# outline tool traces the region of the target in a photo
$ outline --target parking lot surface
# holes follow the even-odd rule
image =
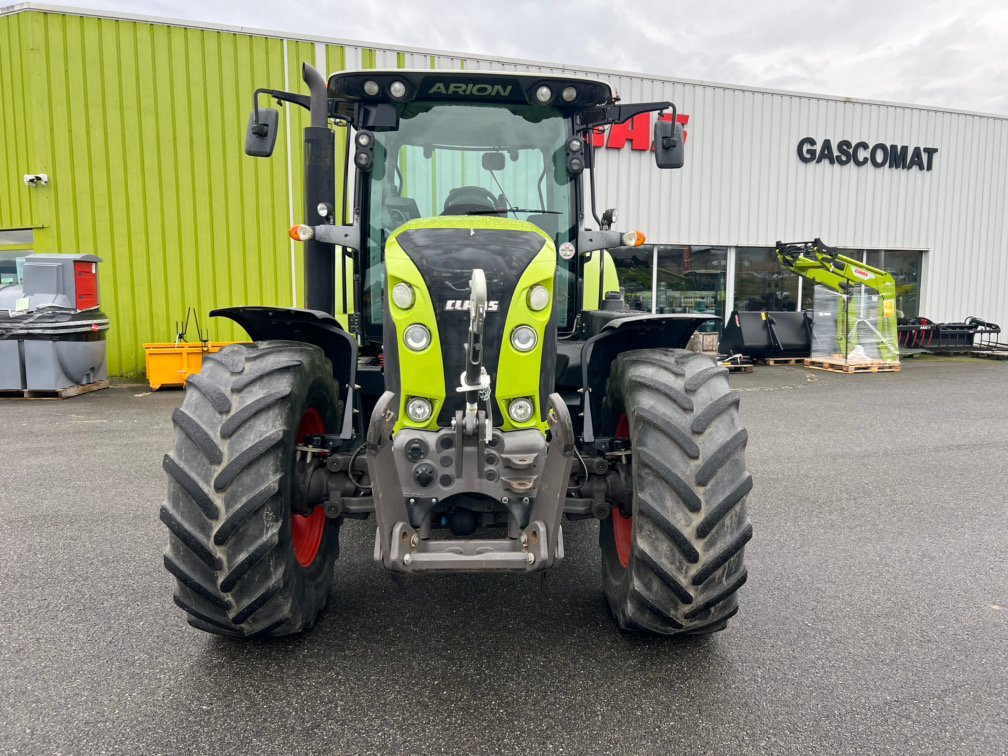
[[[432,575],[393,579],[372,561],[373,523],[346,524],[329,608],[312,633],[294,639],[242,642],[209,636],[190,628],[171,601],[172,581],[160,562],[167,535],[157,516],[165,488],[161,459],[173,439],[170,416],[183,394],[127,385],[65,401],[0,400],[0,752],[292,752],[810,753],[857,752],[1005,753],[1008,736],[1008,501],[1004,482],[1008,447],[1008,365],[974,360],[915,360],[899,374],[841,375],[782,366],[731,377],[750,436],[748,460],[755,482],[750,506],[755,535],[747,549],[749,578],[730,628],[709,638],[682,640],[623,634],[615,627],[603,598],[595,521],[565,524],[566,560],[545,576]]]

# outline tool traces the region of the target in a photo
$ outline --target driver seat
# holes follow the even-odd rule
[[[445,201],[442,215],[464,215],[471,212],[497,211],[497,197],[487,189],[477,186],[462,186],[450,190]]]

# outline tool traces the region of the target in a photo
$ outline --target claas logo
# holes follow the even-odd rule
[[[592,142],[593,147],[604,147],[612,149],[622,149],[629,143],[633,150],[642,151],[652,150],[652,128],[651,113],[641,113],[621,124],[612,124],[607,131],[601,127],[593,129]],[[676,122],[684,126],[684,142],[687,137],[686,127],[689,122],[690,115],[681,113],[676,115]],[[672,114],[662,114],[659,120],[672,121]]]
[[[470,308],[470,302],[468,299],[464,300],[458,299],[451,299],[446,302],[445,311],[463,311],[468,312]],[[496,300],[489,300],[487,303],[487,312],[495,312],[499,310],[499,302]]]

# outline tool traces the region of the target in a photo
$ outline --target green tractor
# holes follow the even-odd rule
[[[524,73],[379,70],[336,73],[327,80],[305,64],[308,95],[257,89],[244,148],[250,156],[270,156],[278,133],[278,111],[258,106],[261,95],[308,109],[311,123],[304,131],[306,220],[290,231],[304,245],[305,309],[238,307],[213,312],[239,323],[254,341],[207,356],[174,416],[175,446],[164,458],[169,493],[160,517],[170,532],[164,563],[177,582],[175,600],[193,626],[212,633],[237,636],[287,635],[311,628],[327,603],[343,521],[374,518],[374,559],[393,572],[462,571],[540,572],[564,558],[564,524],[569,520],[598,519],[604,592],[620,628],[672,635],[721,631],[737,610],[737,591],[745,581],[744,546],[752,535],[745,502],[752,485],[744,457],[747,438],[725,370],[709,357],[682,349],[707,314],[654,315],[625,308],[609,249],[643,242],[642,234],[613,230],[615,212],[596,213],[591,137],[597,130],[655,110],[654,153],[658,168],[679,168],[683,161],[683,134],[671,102],[621,104],[609,85],[592,79]],[[336,203],[337,164],[353,166],[352,201]],[[590,210],[598,228],[586,229],[583,176],[591,176]],[[337,133],[348,154],[336,158]]]

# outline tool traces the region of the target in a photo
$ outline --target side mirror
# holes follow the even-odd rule
[[[277,136],[279,119],[279,113],[277,109],[271,108],[259,108],[258,113],[258,123],[256,119],[256,110],[250,114],[246,135],[245,150],[247,155],[257,157],[269,157],[273,153]]]
[[[654,125],[653,141],[656,165],[660,169],[677,169],[684,166],[684,140],[682,124],[659,120]]]

